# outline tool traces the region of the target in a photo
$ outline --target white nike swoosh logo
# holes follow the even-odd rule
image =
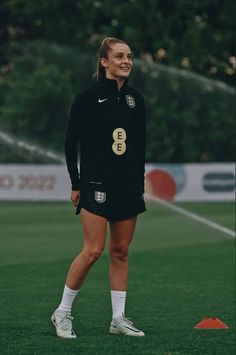
[[[98,103],[101,103],[109,99],[107,98],[105,99],[98,99]]]

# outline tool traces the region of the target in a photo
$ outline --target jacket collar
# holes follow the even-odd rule
[[[117,81],[112,79],[109,79],[105,77],[103,77],[99,79],[99,83],[101,83],[104,88],[104,89],[108,89],[108,90],[116,93],[119,92],[123,92],[125,89],[127,85],[128,81],[128,79],[125,79],[123,84],[119,91],[118,88]]]

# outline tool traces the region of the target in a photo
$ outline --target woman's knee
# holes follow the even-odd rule
[[[128,255],[129,245],[127,244],[119,244],[121,245],[110,246],[110,254],[111,258],[114,258],[119,260],[120,261],[126,262],[128,259]]]
[[[100,257],[102,255],[103,249],[104,248],[87,248],[83,250],[82,253],[86,259],[87,263],[90,265],[94,264]]]

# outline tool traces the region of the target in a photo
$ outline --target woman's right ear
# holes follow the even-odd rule
[[[107,68],[107,61],[103,56],[100,60],[100,63],[102,67]]]

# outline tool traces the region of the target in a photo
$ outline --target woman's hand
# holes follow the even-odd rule
[[[71,195],[71,200],[74,206],[76,207],[78,205],[80,198],[80,190],[75,190],[77,191],[72,190]]]

